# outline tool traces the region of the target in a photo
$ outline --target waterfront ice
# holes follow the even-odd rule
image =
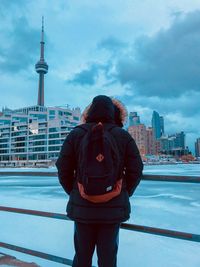
[[[200,234],[200,184],[175,183],[142,181],[136,192],[135,196],[131,198],[132,213],[129,222],[138,224],[188,232]],[[135,266],[142,267],[180,267],[184,266],[189,267],[200,267],[200,261],[199,253],[200,249],[200,243],[186,241],[129,231],[125,230],[121,230],[120,237],[120,244],[118,262],[118,267],[131,267]],[[72,259],[74,251],[73,248],[73,224],[72,222],[4,212],[0,212],[0,241],[9,243]],[[12,177],[0,176],[0,194],[1,198],[0,205],[6,206],[64,213],[67,199],[67,196],[61,188],[56,177],[27,177],[23,176],[19,177],[15,176]],[[19,258],[26,261],[33,261],[43,267],[55,267],[64,265],[32,257],[24,254],[9,251],[4,249],[0,249],[2,252],[6,252]],[[181,166],[181,173],[185,175],[199,174],[200,166],[189,166]],[[158,173],[157,169],[162,174],[167,171],[167,167],[159,166],[148,166],[144,172]],[[168,166],[168,173],[173,172],[177,172],[176,167]],[[94,258],[94,264],[96,264],[96,258]],[[191,172],[187,170],[191,167]]]

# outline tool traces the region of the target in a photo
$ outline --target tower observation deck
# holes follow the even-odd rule
[[[44,38],[44,20],[42,16],[42,29],[41,34],[40,51],[40,60],[36,63],[35,68],[36,71],[39,75],[38,95],[38,100],[37,105],[42,106],[44,106],[44,73],[45,75],[48,71],[48,66],[44,59],[44,43],[45,45]]]

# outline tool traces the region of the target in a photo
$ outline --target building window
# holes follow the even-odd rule
[[[7,125],[11,123],[11,120],[9,120],[1,119],[0,121],[0,125]]]
[[[55,115],[55,110],[49,110],[49,115]]]
[[[72,113],[70,112],[64,112],[65,116],[66,115],[72,116]]]
[[[48,157],[47,156],[46,154],[38,154],[38,160],[44,160]]]
[[[57,159],[59,155],[58,151],[57,153],[49,153],[49,157],[47,158],[52,159]]]
[[[73,119],[77,121],[79,121],[79,117],[75,116],[73,116]]]
[[[50,140],[49,142],[49,146],[50,145],[62,144],[64,142],[61,140]]]
[[[0,146],[0,150],[2,148],[7,148],[8,146],[8,144],[1,144]]]
[[[50,145],[49,150],[50,151],[60,151],[60,148],[62,147],[58,146],[53,146],[51,147]]]
[[[39,135],[29,136],[29,140],[35,140],[42,139],[46,139],[46,135],[42,134],[37,134]]]
[[[8,143],[9,141],[8,137],[6,140],[5,138],[3,139],[0,138],[0,143]]]
[[[59,138],[59,134],[49,134],[49,138]]]
[[[0,149],[0,154],[5,154],[9,153],[9,150],[7,149],[8,150],[4,149]]]
[[[29,148],[29,152],[39,152],[46,151],[46,147],[31,147],[33,148]]]
[[[58,132],[59,130],[59,128],[53,127],[51,128],[49,128],[49,132]]]

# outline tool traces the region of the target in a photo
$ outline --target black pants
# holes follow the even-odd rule
[[[74,242],[75,250],[75,254],[72,267],[92,267],[92,257],[96,246],[97,255],[98,259],[98,267],[117,267],[117,254],[119,239],[119,230],[120,224],[88,224],[75,222]]]

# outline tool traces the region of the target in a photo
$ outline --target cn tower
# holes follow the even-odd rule
[[[41,34],[40,51],[40,60],[36,63],[35,68],[36,71],[39,75],[38,95],[38,101],[37,105],[42,106],[44,106],[44,73],[45,75],[48,71],[48,66],[44,59],[44,43],[45,45],[44,38],[44,19],[42,16],[42,29]]]

